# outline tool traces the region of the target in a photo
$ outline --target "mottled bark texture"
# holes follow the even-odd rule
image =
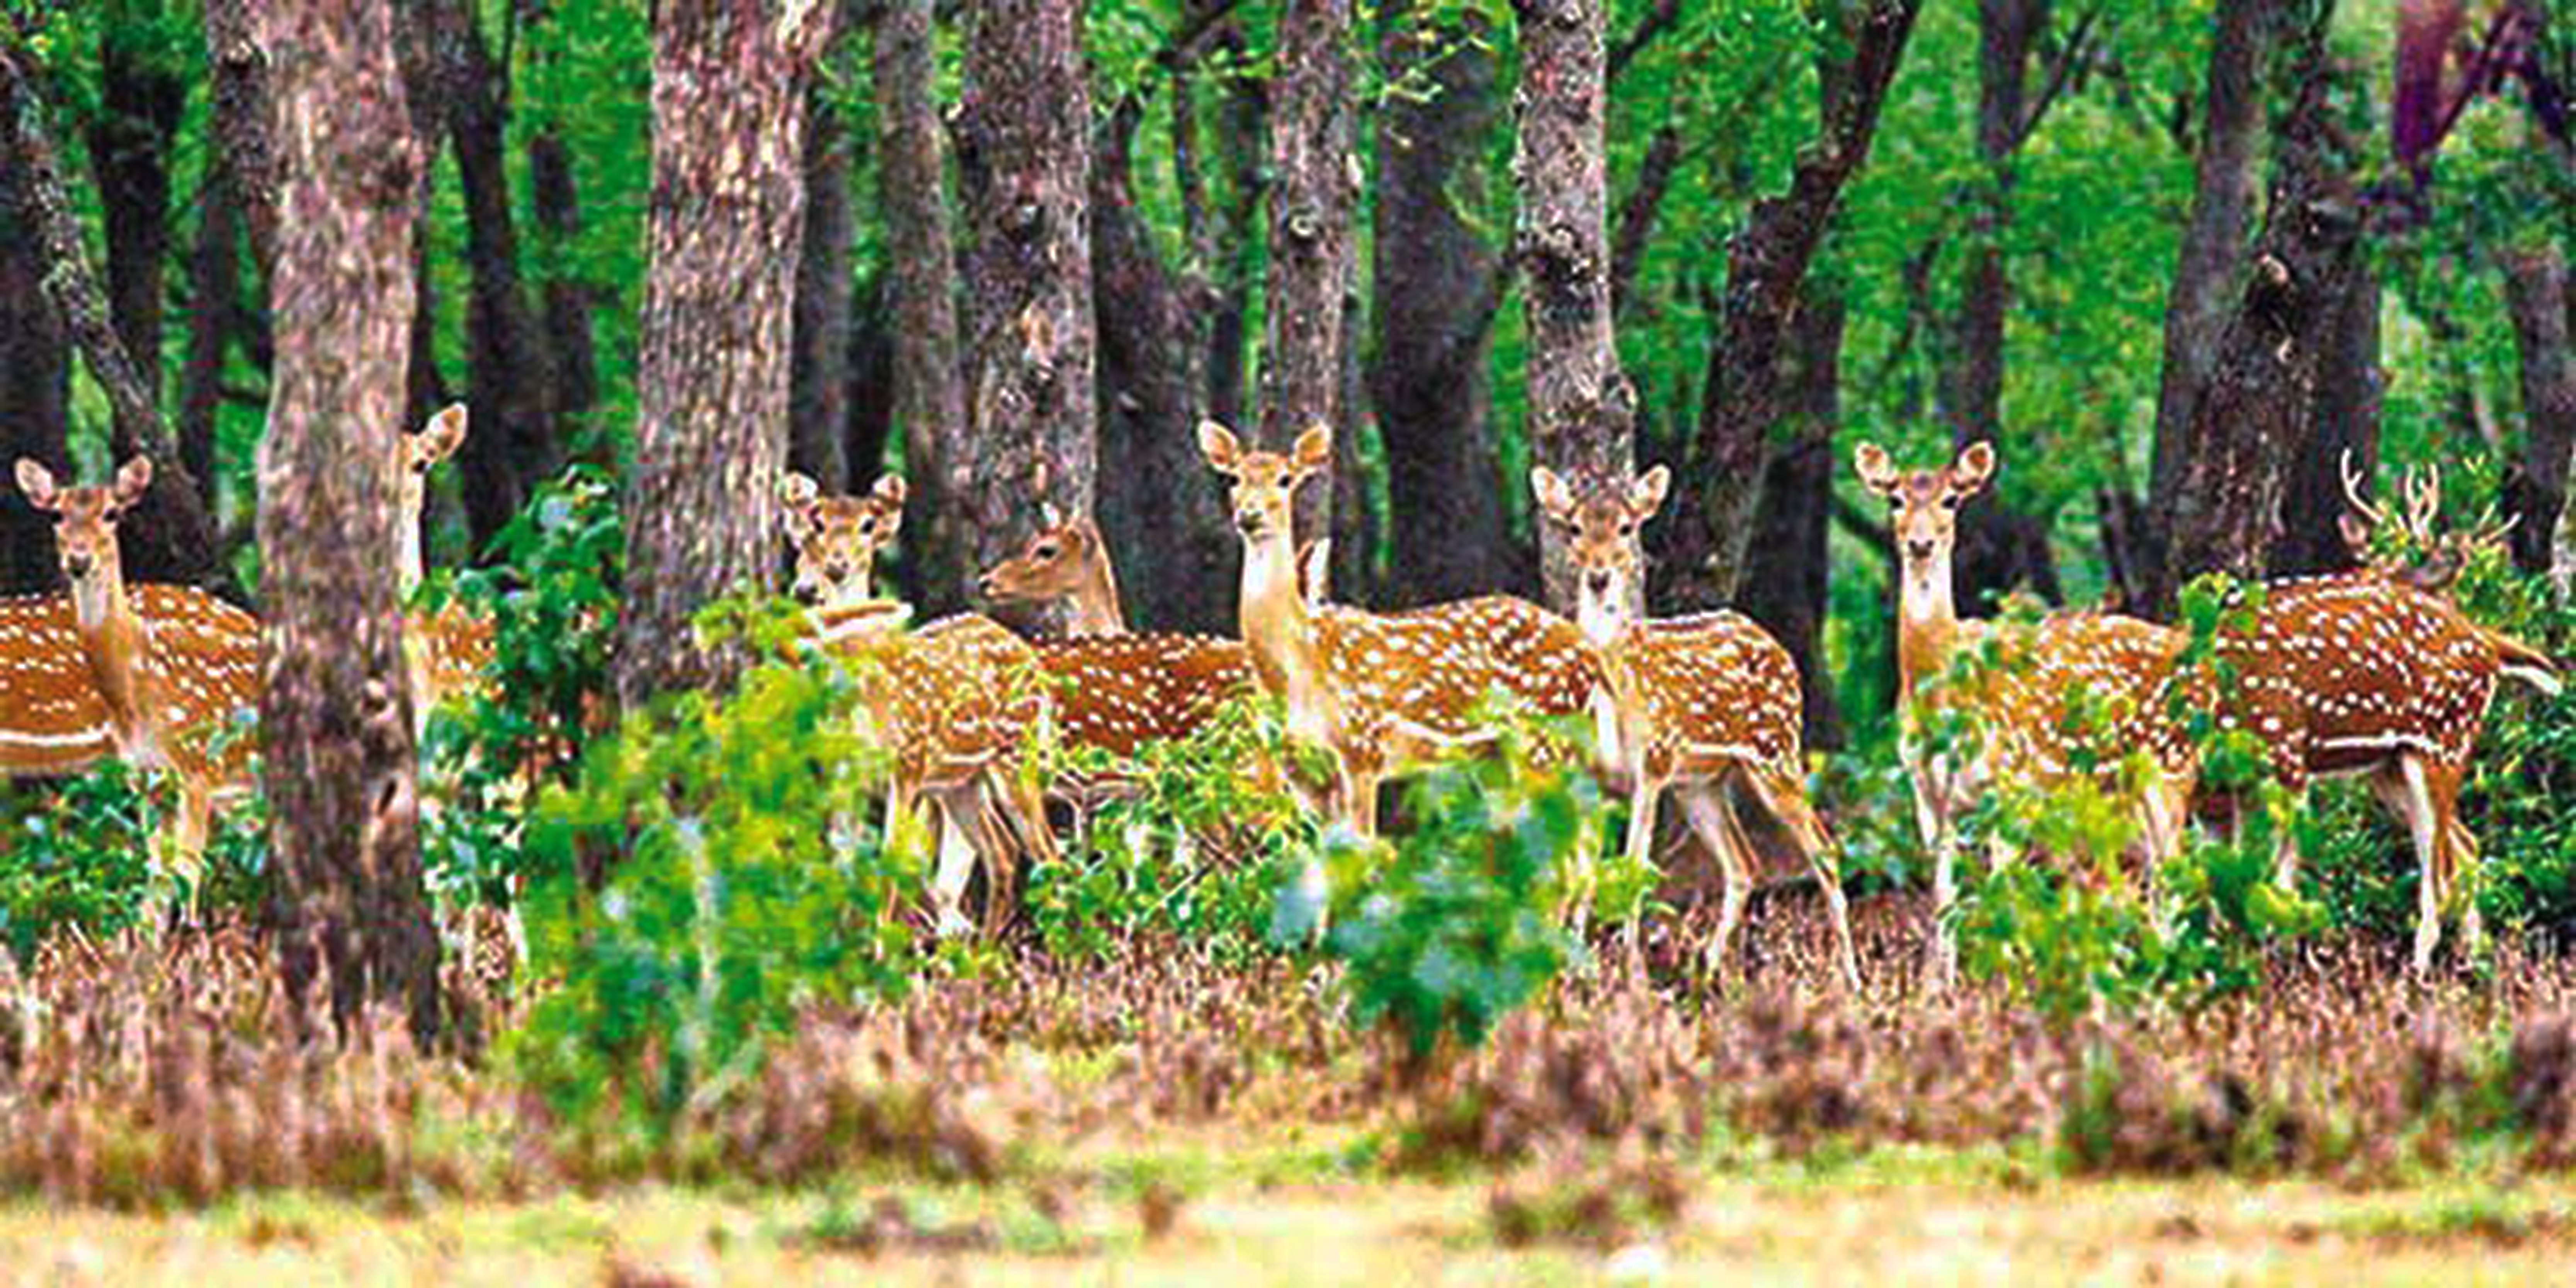
[[[72,208],[38,88],[18,53],[0,43],[0,181],[31,234],[43,267],[42,289],[108,400],[111,413],[110,449],[120,459],[139,454],[151,456],[155,469],[152,487],[122,525],[127,577],[134,582],[205,583],[217,576],[215,533],[197,488],[158,409],[158,393],[126,349],[115,328],[105,291],[87,256],[78,220]]]
[[[806,82],[830,33],[835,7],[805,0],[724,0],[662,7],[655,30],[652,98],[653,174],[647,233],[649,265],[641,320],[636,448],[625,491],[626,579],[616,666],[620,704],[633,710],[658,693],[729,683],[742,659],[694,646],[690,620],[704,604],[736,587],[768,587],[780,562],[776,498],[786,456],[793,287],[801,232]]]
[[[2266,573],[2276,577],[2340,571],[2358,563],[2340,529],[2348,506],[2340,472],[2346,452],[2364,473],[2375,473],[2379,452],[2379,410],[2384,381],[2379,363],[2381,291],[2365,270],[2356,270],[2339,298],[2331,302],[2332,315],[2323,331],[2306,438],[2290,461],[2283,489],[2281,531],[2266,558]]]
[[[2320,386],[2346,319],[2342,308],[2361,273],[2359,204],[2344,164],[2344,142],[2326,101],[2322,21],[2304,35],[2304,51],[2292,73],[2298,99],[2280,128],[2264,227],[2253,250],[2246,283],[2191,421],[2187,457],[2171,500],[2169,553],[2147,608],[2167,612],[2179,587],[2196,575],[2219,569],[2247,579],[2264,574],[2267,555],[2282,530],[2282,500],[2291,463],[2310,441]]]
[[[69,340],[41,285],[44,268],[30,224],[13,194],[14,185],[0,182],[0,467],[27,456],[43,462],[60,477],[71,477],[67,444]],[[0,595],[50,592],[60,588],[59,564],[54,550],[51,518],[35,510],[14,485],[0,489]]]
[[[1387,79],[1402,89],[1379,108],[1374,129],[1378,180],[1372,244],[1375,340],[1366,377],[1388,467],[1392,603],[1421,605],[1491,592],[1536,593],[1536,568],[1526,547],[1512,539],[1507,524],[1512,489],[1526,484],[1503,478],[1493,427],[1488,370],[1492,325],[1504,290],[1501,258],[1470,221],[1482,216],[1487,153],[1498,114],[1490,24],[1470,10],[1452,25],[1436,23],[1407,0],[1396,0],[1381,13],[1380,55]]]
[[[224,367],[243,312],[239,266],[241,223],[229,184],[212,173],[199,191],[197,224],[189,260],[188,343],[179,382],[178,443],[182,460],[199,485],[200,503],[213,510],[214,454],[218,414],[224,401]]]
[[[1087,76],[1082,55],[1080,5],[1073,0],[991,0],[975,7],[956,131],[969,233],[966,257],[969,434],[948,479],[961,547],[972,557],[965,576],[1008,557],[1037,528],[1043,500],[1067,515],[1092,514],[1096,467],[1094,320],[1087,209],[1091,159]],[[1056,620],[1061,615],[1046,611],[1022,619]]]
[[[1354,266],[1353,226],[1358,194],[1353,145],[1351,59],[1353,0],[1284,0],[1280,7],[1277,65],[1269,100],[1268,267],[1265,292],[1259,441],[1282,451],[1302,432],[1318,424],[1331,425],[1341,439],[1357,434],[1342,403],[1344,314]],[[1296,528],[1301,537],[1330,532],[1334,488],[1325,481],[1300,489]]]
[[[2550,572],[2567,494],[2571,450],[2576,452],[2576,352],[2571,352],[2568,310],[2568,271],[2563,252],[2553,245],[2508,251],[2500,257],[2508,306],[2520,360],[2520,389],[2524,413],[2524,434],[2518,459],[2508,474],[2504,503],[2506,516],[2517,520],[2511,539],[2514,561],[2527,572]]]
[[[1765,627],[1793,655],[1802,679],[1804,743],[1810,750],[1838,748],[1843,744],[1842,721],[1832,674],[1825,668],[1822,647],[1827,608],[1828,530],[1833,487],[1839,463],[1834,440],[1840,414],[1841,361],[1848,317],[1844,302],[1834,287],[1810,281],[1788,337],[1788,436],[1769,462],[1737,607]]]
[[[1787,401],[1781,352],[1801,286],[1847,182],[1866,158],[1887,91],[1921,7],[1921,0],[1870,0],[1841,7],[1846,39],[1819,61],[1834,92],[1824,96],[1824,120],[1818,141],[1801,154],[1786,191],[1759,200],[1727,248],[1728,270],[1696,438],[1693,469],[1701,481],[1698,516],[1676,515],[1678,544],[1667,558],[1677,599],[1701,605],[1723,602],[1737,590],[1773,432]]]
[[[1231,248],[1220,260],[1213,257],[1217,294],[1207,340],[1206,415],[1224,424],[1239,427],[1248,421],[1246,348],[1252,299],[1258,276],[1261,241],[1258,232],[1266,195],[1260,144],[1265,135],[1268,104],[1258,85],[1246,77],[1233,77],[1215,115],[1217,153],[1227,196],[1211,215],[1220,226],[1211,232],[1211,244]],[[1240,32],[1229,27],[1218,36],[1218,46],[1228,58],[1241,59],[1247,52]]]
[[[851,484],[846,438],[855,276],[853,261],[854,220],[851,187],[851,139],[828,98],[819,88],[809,91],[804,162],[805,210],[796,277],[790,381],[789,461],[792,467],[817,481],[828,494],[843,493]]]
[[[2173,491],[2180,485],[2197,402],[2213,370],[2243,275],[2257,179],[2256,164],[2263,121],[2263,71],[2271,39],[2287,0],[2219,0],[2197,144],[2195,192],[2166,301],[2163,354],[2149,495],[2142,530],[2131,535],[2139,570],[2152,582],[2168,541],[2160,517],[2171,512]]]
[[[551,408],[559,426],[591,410],[598,403],[599,385],[595,347],[591,331],[592,289],[565,265],[566,253],[581,237],[581,206],[570,158],[559,130],[545,122],[532,131],[527,145],[537,256],[548,267],[542,275],[543,316],[552,371]]]
[[[170,245],[171,149],[187,99],[186,86],[174,67],[153,52],[144,36],[162,19],[160,0],[124,0],[110,6],[102,29],[100,101],[87,133],[105,231],[107,293],[112,324],[146,389],[160,389],[163,271]]]
[[[872,55],[879,130],[877,166],[886,236],[886,289],[891,297],[894,413],[904,432],[909,488],[903,543],[922,612],[932,615],[964,604],[977,571],[956,497],[967,492],[972,469],[956,295],[956,254],[947,199],[945,140],[937,95],[933,0],[888,0],[880,9]]]
[[[1516,0],[1522,65],[1515,101],[1519,203],[1514,249],[1523,289],[1528,345],[1529,438],[1532,460],[1569,479],[1614,480],[1627,477],[1633,463],[1634,391],[1620,369],[1613,330],[1607,220],[1603,0]],[[1545,602],[1560,612],[1572,613],[1577,593],[1566,533],[1551,524],[1540,524],[1540,553]]]
[[[474,548],[479,550],[521,509],[534,486],[556,468],[562,455],[554,419],[549,336],[520,274],[519,235],[508,178],[505,70],[494,60],[477,23],[475,7],[464,0],[436,0],[431,11],[431,49],[444,99],[444,132],[451,138],[466,212],[466,255],[471,271],[467,329],[472,430],[459,454],[463,501]]]
[[[274,299],[278,351],[269,420],[258,463],[264,604],[263,780],[270,806],[277,940],[289,989],[306,998],[327,987],[331,1014],[344,1035],[359,1031],[363,1010],[374,1003],[399,1007],[422,1042],[438,1034],[437,946],[419,873],[412,734],[401,656],[402,613],[394,580],[393,480],[387,468],[399,416],[413,307],[414,184],[423,161],[390,48],[390,6],[369,0],[272,0],[261,13],[263,44],[272,52],[280,212]]]
[[[273,114],[269,96],[269,55],[253,30],[254,16],[262,8],[258,0],[202,0],[210,67],[209,135],[220,156],[222,174],[240,214],[260,277],[265,282],[273,272],[278,223],[278,201],[275,150],[272,138]]]

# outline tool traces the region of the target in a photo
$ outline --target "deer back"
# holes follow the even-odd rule
[[[2373,571],[2276,582],[2246,628],[2223,635],[2220,649],[2241,676],[2237,690],[2222,711],[2221,726],[2248,728],[2270,748],[2279,771],[2301,777],[2361,769],[2409,752],[2450,764],[2465,764],[2495,690],[2499,664],[2495,644],[2448,600]]]
[[[1793,658],[1775,639],[1750,620],[1730,611],[1637,623],[1620,633],[1603,653],[1604,670],[1647,776],[1706,775],[1728,762],[1753,762],[1803,775],[1801,681]]]
[[[2073,612],[2052,615],[2034,624],[1989,626],[1999,666],[1978,680],[1966,696],[1981,705],[1989,721],[1986,755],[1997,775],[2047,786],[2064,781],[2089,759],[2096,772],[2106,772],[2134,749],[2145,749],[2166,772],[2186,772],[2195,756],[2186,732],[2171,710],[2174,687],[2194,681],[2176,674],[2175,662],[2188,641],[2180,631],[2116,614]],[[2079,718],[2079,694],[2095,718],[2088,727]]]
[[[1314,609],[1313,624],[1327,691],[1333,694],[1346,737],[1374,745],[1399,732],[1430,741],[1465,742],[1489,733],[1480,711],[1494,694],[1519,702],[1545,718],[1581,713],[1602,676],[1597,656],[1573,624],[1529,602],[1506,596],[1488,596],[1383,616],[1328,604]]]
[[[148,715],[161,733],[164,753],[179,774],[222,785],[245,783],[254,740],[232,726],[256,712],[262,688],[260,626],[249,613],[195,587],[146,584],[133,589],[135,611],[148,627],[150,644],[144,660],[147,691],[167,707]]]
[[[61,595],[0,599],[0,777],[74,774],[113,754],[115,744],[110,716],[91,676],[77,628],[76,610],[68,596]]]
[[[1015,754],[1043,715],[1044,699],[1034,651],[1025,641],[981,615],[966,614],[937,621],[913,632],[893,631],[851,640],[841,647],[853,660],[864,700],[900,773],[925,786],[960,784],[987,765]]]
[[[1185,739],[1201,728],[1226,701],[1251,690],[1255,682],[1247,650],[1240,642],[1192,635],[1144,634],[1091,636],[1035,641],[1032,646],[1044,676],[1058,728],[1068,745],[1101,749],[1126,758],[1147,742]]]

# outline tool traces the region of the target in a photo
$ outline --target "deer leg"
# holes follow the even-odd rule
[[[2446,843],[2445,816],[2437,807],[2433,785],[2428,780],[2427,768],[2419,757],[2409,754],[2400,759],[2400,772],[2406,815],[2419,860],[2419,914],[2412,962],[2417,975],[2429,974],[2439,939],[2443,853]]]
[[[1793,775],[1776,769],[1756,768],[1744,776],[1757,797],[1782,824],[1807,861],[1824,894],[1836,942],[1840,972],[1847,989],[1858,995],[1861,985],[1849,923],[1847,899],[1839,876],[1838,847],[1831,833],[1808,800],[1803,786]]]
[[[1676,795],[1695,834],[1718,859],[1723,877],[1719,925],[1703,952],[1700,974],[1703,984],[1724,969],[1733,934],[1742,917],[1751,884],[1749,844],[1717,784],[1703,781],[1675,787]]]
[[[1935,766],[1919,766],[1912,779],[1918,829],[1933,858],[1934,911],[1930,957],[1931,985],[1935,991],[1945,990],[1956,980],[1957,950],[1949,916],[1956,900],[1956,857]]]
[[[930,891],[937,933],[944,937],[965,933],[970,927],[962,912],[963,899],[977,859],[975,840],[967,830],[970,825],[960,819],[956,795],[968,795],[969,815],[981,809],[970,791],[951,790],[933,794],[930,801],[937,819],[937,847]],[[902,817],[907,820],[912,816],[908,794]]]
[[[1659,801],[1663,790],[1663,784],[1639,772],[1632,787],[1625,850],[1628,864],[1639,870],[1651,870]],[[1623,933],[1632,962],[1642,958],[1642,908],[1630,919]]]
[[[170,876],[183,887],[176,906],[181,924],[195,923],[212,807],[211,793],[208,789],[181,779],[177,810],[172,820],[167,869]]]

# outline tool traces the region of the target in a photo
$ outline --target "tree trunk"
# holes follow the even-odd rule
[[[578,191],[568,152],[556,127],[550,121],[532,132],[527,147],[538,256],[555,267],[543,275],[544,324],[554,380],[549,406],[558,426],[565,426],[597,405],[599,381],[591,324],[591,289],[562,264],[582,234]]]
[[[654,33],[652,193],[648,219],[648,275],[641,319],[635,459],[625,490],[626,582],[616,667],[620,702],[631,711],[659,692],[728,685],[742,660],[737,650],[712,653],[691,646],[690,619],[707,602],[737,587],[767,588],[779,563],[776,498],[786,456],[793,287],[803,217],[802,170],[807,80],[829,35],[835,7],[770,0],[725,0],[660,9]]]
[[[1229,426],[1244,426],[1249,416],[1245,346],[1262,243],[1258,233],[1266,192],[1260,144],[1267,132],[1269,105],[1259,86],[1248,77],[1233,77],[1217,114],[1219,148],[1228,197],[1214,241],[1232,252],[1209,262],[1217,266],[1217,301],[1209,327],[1205,368],[1207,416]],[[1230,28],[1218,35],[1218,46],[1231,59],[1241,60],[1246,52],[1239,32]]]
[[[957,114],[960,170],[970,233],[967,259],[970,431],[948,481],[962,547],[972,554],[966,577],[1007,557],[1039,526],[1040,501],[1051,501],[1064,515],[1091,515],[1096,467],[1094,319],[1087,210],[1090,174],[1089,100],[1081,37],[1081,5],[1074,0],[987,0],[976,8],[967,50],[963,100]]]
[[[434,1040],[440,1024],[436,944],[421,883],[416,842],[412,728],[401,657],[402,612],[394,579],[393,480],[384,467],[396,434],[413,300],[414,179],[423,162],[392,55],[389,7],[363,0],[274,0],[261,14],[266,46],[274,51],[280,214],[274,298],[279,361],[259,469],[266,675],[260,717],[276,879],[277,938],[290,991],[307,998],[327,978],[332,1014],[343,1036],[360,1032],[364,1008],[377,1002],[403,1008],[418,1041]]]
[[[1769,463],[1737,607],[1765,627],[1796,659],[1802,681],[1804,742],[1810,750],[1843,746],[1842,720],[1832,674],[1825,668],[1822,645],[1827,609],[1828,531],[1833,485],[1839,466],[1833,438],[1840,418],[1840,366],[1848,315],[1843,299],[1810,283],[1788,336],[1789,436]]]
[[[1353,0],[1284,0],[1280,8],[1277,65],[1269,100],[1268,268],[1264,296],[1260,441],[1282,451],[1304,430],[1323,423],[1345,439],[1356,433],[1341,403],[1344,311],[1353,271],[1353,218],[1356,205],[1350,57]],[[1330,533],[1334,486],[1327,480],[1300,490],[1296,531],[1307,536]]]
[[[2221,569],[2246,579],[2264,575],[2267,554],[2282,531],[2282,501],[2290,464],[2309,443],[2321,383],[2345,320],[2341,309],[2361,272],[2359,204],[2341,157],[2344,143],[2325,100],[2324,21],[2304,34],[2304,49],[2293,77],[2299,98],[2280,129],[2264,229],[2254,248],[2246,287],[2226,331],[2209,381],[2197,402],[2187,440],[2191,446],[2172,499],[2171,549],[2149,610],[2168,613],[2180,585],[2200,573]]]
[[[935,59],[932,0],[889,0],[880,11],[873,55],[880,135],[878,167],[887,238],[886,283],[892,301],[895,414],[903,429],[910,485],[904,541],[907,565],[915,569],[921,610],[928,616],[965,604],[976,568],[961,506],[973,480],[956,297],[956,252],[951,233]]]
[[[178,431],[180,457],[199,486],[200,504],[214,512],[215,447],[227,357],[242,307],[239,262],[241,229],[231,183],[217,171],[210,171],[198,194],[199,221],[190,257],[190,307],[188,348],[180,379]]]
[[[209,140],[220,156],[223,175],[243,224],[262,283],[273,275],[278,223],[276,158],[272,139],[273,113],[268,90],[269,56],[253,29],[257,0],[202,0],[211,74]]]
[[[842,402],[846,414],[840,430],[841,452],[854,490],[870,483],[885,469],[886,451],[895,427],[895,346],[885,273],[854,293],[853,316],[842,364],[849,374]],[[920,492],[916,487],[908,499],[906,509],[917,509]]]
[[[506,81],[486,46],[473,7],[462,0],[440,0],[435,11],[435,50],[445,102],[445,127],[453,143],[466,214],[467,258],[472,269],[467,330],[473,427],[459,455],[464,506],[475,549],[481,549],[522,507],[535,483],[551,473],[562,455],[554,420],[549,339],[521,279],[516,218],[508,182]]]
[[[123,525],[127,577],[135,582],[204,583],[217,576],[215,534],[196,487],[159,412],[157,396],[113,329],[103,289],[89,261],[44,118],[44,106],[16,51],[0,42],[0,186],[8,187],[44,265],[42,288],[108,399],[111,415],[110,448],[119,459],[139,453],[153,458],[154,485]]]
[[[823,91],[809,90],[808,123],[804,157],[806,201],[796,280],[790,386],[789,465],[819,482],[827,495],[850,490],[852,469],[845,454],[855,273],[852,263],[854,230],[849,133]]]
[[[2342,463],[2346,453],[2365,474],[2375,473],[2379,452],[2379,406],[2383,379],[2379,364],[2381,291],[2364,266],[2357,267],[2322,334],[2308,436],[2289,463],[2282,501],[2282,532],[2266,559],[2266,573],[2275,577],[2331,572],[2355,567],[2356,559],[2342,536],[2340,522],[2348,507],[2342,483]]]
[[[186,86],[173,69],[137,42],[161,17],[159,0],[144,0],[138,5],[112,5],[101,35],[101,103],[87,136],[105,225],[108,302],[113,327],[148,390],[160,390],[162,275],[170,244],[171,147],[187,100]]]
[[[2263,121],[2263,73],[2268,45],[2286,0],[2219,0],[2205,91],[2193,204],[2166,301],[2163,354],[2149,495],[2133,545],[2149,586],[2159,579],[2169,535],[2163,528],[2190,452],[2189,434],[2200,395],[2213,372],[2243,274],[2257,177],[2256,160]]]
[[[36,458],[62,477],[70,477],[68,445],[69,342],[61,321],[41,289],[44,266],[30,222],[7,183],[0,183],[0,467],[24,457]],[[0,595],[43,593],[58,590],[61,583],[50,518],[33,509],[13,485],[0,494]]]
[[[1536,567],[1509,534],[1507,500],[1520,483],[1503,477],[1492,425],[1487,371],[1492,324],[1502,293],[1499,258],[1470,222],[1481,217],[1486,159],[1496,117],[1495,64],[1487,22],[1470,9],[1450,29],[1437,29],[1406,0],[1397,0],[1381,16],[1380,54],[1388,82],[1416,85],[1420,91],[1390,96],[1380,109],[1374,133],[1379,183],[1374,210],[1373,268],[1375,344],[1367,384],[1386,452],[1394,604],[1433,603],[1499,590],[1528,594],[1537,590]]]
[[[1514,250],[1523,288],[1528,338],[1529,437],[1532,460],[1571,480],[1624,481],[1632,471],[1635,395],[1619,366],[1612,321],[1607,214],[1603,11],[1601,0],[1516,0],[1523,70],[1515,101],[1517,136],[1514,169],[1521,189]],[[1553,524],[1539,524],[1542,583],[1548,605],[1572,613],[1577,595],[1566,535]],[[1642,587],[1631,587],[1632,610],[1642,604]]]
[[[1666,528],[1674,544],[1660,563],[1675,580],[1675,598],[1700,605],[1724,602],[1737,588],[1773,430],[1786,402],[1780,354],[1801,286],[1846,184],[1866,158],[1888,88],[1919,13],[1922,0],[1870,0],[1844,7],[1847,57],[1825,54],[1823,72],[1835,92],[1826,95],[1820,139],[1797,161],[1787,191],[1759,200],[1727,247],[1728,272],[1702,404],[1692,469],[1706,482],[1681,496],[1686,508]]]
[[[2565,508],[2571,450],[2576,452],[2576,352],[2571,352],[2568,313],[2568,273],[2565,258],[2556,245],[2507,252],[2500,257],[2506,296],[2520,360],[2520,384],[2525,426],[2520,459],[2508,475],[2504,506],[2508,520],[2517,520],[2511,539],[2515,564],[2529,573],[2550,572],[2561,513]]]

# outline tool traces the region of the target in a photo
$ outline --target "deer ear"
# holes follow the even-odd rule
[[[1628,491],[1627,505],[1632,517],[1641,522],[1654,514],[1666,499],[1670,484],[1670,471],[1665,465],[1658,464],[1632,483]]]
[[[118,472],[114,486],[114,496],[119,506],[131,506],[140,501],[150,488],[153,477],[153,467],[149,457],[138,456],[125,463]]]
[[[1983,488],[1991,481],[1996,469],[1996,457],[1992,444],[1984,439],[1971,444],[1960,453],[1951,470],[1952,486],[1965,493],[1973,493]]]
[[[1546,466],[1532,466],[1529,477],[1534,495],[1543,513],[1548,517],[1562,523],[1570,524],[1575,520],[1576,503],[1571,489],[1564,479]]]
[[[1293,450],[1294,463],[1302,472],[1313,473],[1328,469],[1332,463],[1333,438],[1330,427],[1319,422],[1302,433],[1296,441]]]
[[[2360,516],[2347,511],[2338,517],[2339,530],[2348,548],[2354,557],[2364,562],[2369,562],[2371,529],[2370,524]]]
[[[434,416],[424,431],[424,446],[427,450],[426,461],[432,464],[444,460],[460,448],[468,433],[468,412],[465,404],[457,403],[449,406]]]
[[[58,493],[58,485],[54,476],[46,466],[32,458],[21,458],[15,463],[14,472],[17,486],[33,506],[40,510],[53,511]]]
[[[872,488],[873,495],[881,501],[898,509],[906,503],[908,496],[908,484],[902,476],[887,474],[880,476]]]
[[[1902,482],[1886,451],[1874,443],[1864,442],[1854,452],[1855,471],[1868,489],[1882,496],[1893,497]]]
[[[792,508],[801,508],[814,502],[820,495],[819,484],[812,478],[800,472],[791,471],[783,476],[780,486],[780,498],[783,504]]]
[[[1214,420],[1202,420],[1197,429],[1198,444],[1203,456],[1213,469],[1230,476],[1237,475],[1241,452],[1239,441],[1229,429]]]

